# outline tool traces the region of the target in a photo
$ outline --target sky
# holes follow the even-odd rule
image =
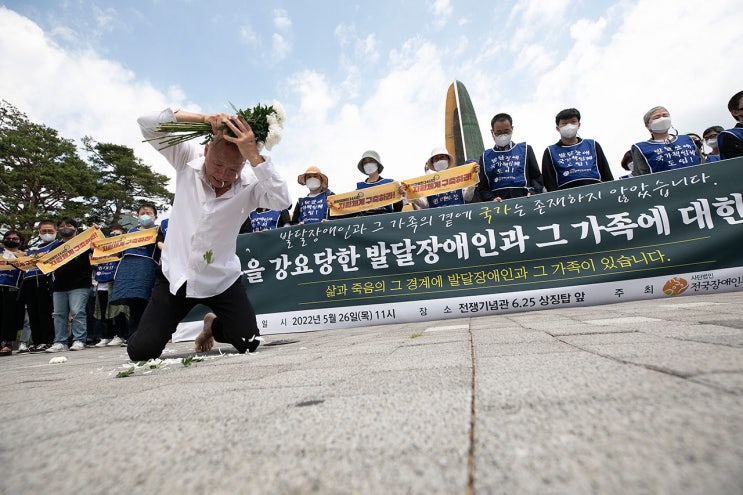
[[[268,153],[288,183],[294,199],[308,194],[296,179],[310,165],[318,166],[327,176],[335,194],[350,191],[365,177],[355,168],[364,150],[373,149],[380,153],[385,177],[401,180],[419,176],[432,148],[444,145],[445,92],[454,80],[462,81],[470,94],[486,146],[493,146],[489,123],[494,113],[508,112],[514,119],[514,140],[531,143],[539,161],[546,146],[559,140],[553,117],[563,108],[576,107],[582,113],[580,136],[600,142],[616,177],[623,173],[618,162],[633,143],[649,138],[641,117],[654,105],[667,106],[676,130],[700,133],[711,125],[734,126],[726,102],[743,87],[740,1],[642,0],[468,0],[284,1],[108,0],[0,1],[0,95],[33,120],[58,130],[61,136],[79,142],[82,137],[129,146],[156,171],[174,177],[170,165],[148,144],[142,142],[135,118],[168,107],[206,113],[231,112],[230,102],[240,108],[279,101],[288,114],[280,143]]]

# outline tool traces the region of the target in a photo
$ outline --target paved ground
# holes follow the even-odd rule
[[[191,355],[192,342],[168,346],[161,368],[136,367],[132,376],[116,379],[117,373],[129,369],[124,348],[89,349],[53,355],[18,355],[0,358],[0,382],[3,391],[0,492],[9,494],[306,493],[521,494],[743,494],[743,292],[467,319],[274,336],[255,355],[239,356],[224,346],[186,367],[179,360]],[[54,355],[69,358],[65,364],[48,364]]]

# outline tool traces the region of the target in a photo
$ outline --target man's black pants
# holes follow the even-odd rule
[[[252,340],[259,335],[255,313],[239,278],[227,289],[220,294],[205,298],[186,298],[186,283],[174,295],[170,293],[168,281],[160,271],[155,280],[150,300],[143,314],[137,329],[127,341],[127,351],[131,360],[142,361],[159,357],[180,322],[196,304],[202,304],[210,308],[217,316],[212,325],[212,331],[215,341],[229,343],[241,353],[257,348],[258,340]]]

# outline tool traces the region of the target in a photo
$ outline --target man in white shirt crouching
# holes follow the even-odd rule
[[[240,227],[251,211],[260,206],[278,210],[289,208],[291,201],[286,183],[277,172],[270,159],[260,154],[252,130],[244,120],[225,114],[205,115],[167,109],[157,114],[140,117],[138,122],[145,139],[168,136],[154,130],[160,123],[173,121],[210,123],[215,137],[204,149],[190,141],[159,150],[176,170],[176,195],[170,215],[168,235],[162,251],[161,270],[155,281],[150,300],[136,331],[129,339],[127,348],[130,359],[140,361],[159,357],[178,324],[195,305],[202,304],[213,310],[204,318],[204,329],[196,340],[196,352],[210,351],[214,341],[230,343],[241,353],[256,351],[259,333],[254,312],[241,281],[241,267],[236,251],[236,240]],[[223,123],[231,130],[233,137],[218,129]],[[160,147],[159,140],[150,141],[156,149]],[[246,161],[250,162],[252,174],[244,166]]]

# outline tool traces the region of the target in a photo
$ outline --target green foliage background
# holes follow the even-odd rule
[[[159,212],[171,203],[173,194],[168,191],[168,177],[154,172],[126,146],[110,143],[99,143],[89,136],[82,139],[82,150],[78,150],[73,140],[60,137],[56,129],[30,121],[27,116],[7,101],[1,100],[0,105],[0,231],[15,227],[31,238],[38,220],[49,219],[56,222],[61,217],[75,217],[85,228],[95,223],[105,228],[123,221],[141,202],[155,203]],[[81,159],[80,152],[86,155]]]

